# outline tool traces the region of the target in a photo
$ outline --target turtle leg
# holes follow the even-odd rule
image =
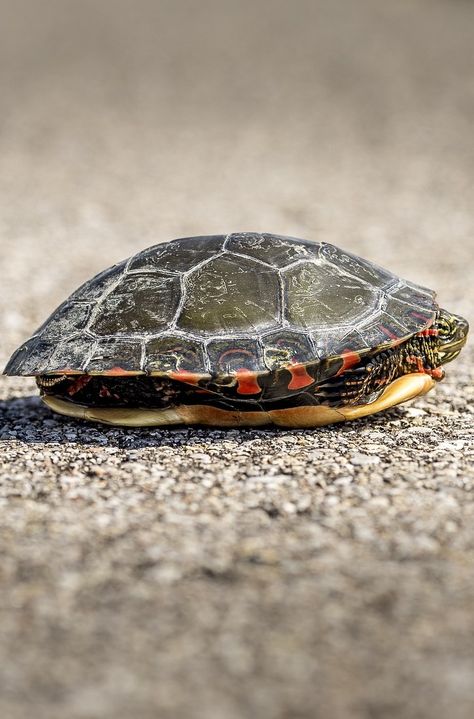
[[[400,352],[396,349],[390,349],[377,353],[362,365],[346,370],[343,374],[331,378],[322,383],[315,386],[314,395],[323,403],[331,407],[338,407],[348,405],[357,405],[367,401],[370,396],[386,387],[398,376],[404,373],[400,360]]]

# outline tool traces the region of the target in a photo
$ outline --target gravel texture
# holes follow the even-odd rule
[[[474,714],[474,413],[473,349],[468,345],[434,393],[369,420],[311,431],[174,429],[125,431],[80,423],[52,415],[40,402],[32,379],[0,378],[0,716],[4,719],[152,719],[470,719]],[[474,160],[473,3],[429,0],[406,3],[251,0],[149,1],[0,0],[0,232],[2,275],[0,290],[1,362],[82,280],[144,246],[184,235],[245,230],[267,231],[335,242],[413,280],[438,289],[441,304],[473,320],[474,217],[472,207]]]

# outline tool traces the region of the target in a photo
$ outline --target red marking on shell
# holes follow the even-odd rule
[[[399,339],[397,335],[392,332],[389,328],[382,324],[380,324],[380,328],[384,334],[388,337],[393,340],[395,340]]]
[[[184,370],[180,370],[174,371],[169,373],[169,377],[172,379],[193,385],[198,385],[200,377],[198,374],[182,369]]]
[[[434,369],[429,373],[435,380],[439,381],[443,379],[445,375],[444,369],[441,367],[439,367]]]
[[[255,373],[244,368],[236,370],[237,388],[237,394],[258,394],[262,391],[257,381]]]
[[[71,397],[88,384],[88,382],[93,378],[89,375],[80,375],[68,389],[68,393]]]
[[[342,373],[351,368],[359,363],[361,359],[359,353],[352,351],[348,350],[343,352],[341,356],[343,363],[336,375],[337,376],[341,375]]]
[[[229,356],[235,355],[238,357],[243,355],[252,358],[254,357],[253,353],[250,351],[239,347],[237,348],[234,347],[227,350],[222,353],[220,357],[220,362],[223,363],[224,359]]]
[[[285,368],[291,373],[291,380],[288,385],[288,389],[293,390],[301,389],[310,385],[314,382],[314,380],[307,371],[305,366],[301,364],[294,364]]]
[[[426,322],[430,319],[431,315],[429,314],[424,314],[414,311],[410,312],[411,316]]]

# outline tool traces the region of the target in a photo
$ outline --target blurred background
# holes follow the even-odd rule
[[[474,78],[473,24],[474,4],[466,0],[415,0],[392,3],[375,0],[199,0],[0,0],[0,210],[2,360],[76,285],[108,265],[148,245],[186,235],[249,230],[281,233],[334,242],[422,283],[437,287],[443,303],[462,312],[467,287],[465,267],[473,260]]]
[[[187,430],[159,434],[121,433],[52,418],[35,398],[32,379],[1,379],[1,528],[0,605],[7,607],[0,630],[2,719],[128,717],[222,719],[400,719],[471,719],[474,709],[472,650],[473,563],[472,461],[468,457],[472,387],[472,350],[468,345],[433,398],[367,424],[318,433],[224,433]],[[469,0],[0,0],[0,364],[83,280],[146,246],[181,236],[240,231],[264,231],[332,242],[438,291],[441,304],[473,320],[474,206],[474,2]]]

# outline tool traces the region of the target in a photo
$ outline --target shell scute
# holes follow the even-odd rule
[[[93,354],[87,362],[84,368],[87,373],[119,374],[118,369],[128,372],[141,372],[143,344],[140,340],[133,340],[121,338],[109,337],[98,339]]]
[[[428,324],[432,316],[432,312],[428,311],[422,306],[415,310],[412,305],[400,301],[396,298],[392,296],[388,296],[382,312],[379,318],[379,323],[384,326],[392,327],[393,336],[405,336],[419,331],[421,321]],[[365,337],[365,328],[364,332]]]
[[[91,337],[87,335],[77,335],[65,339],[56,343],[53,351],[49,359],[49,365],[54,367],[56,372],[75,372],[84,370],[88,359],[95,346],[95,340]]]
[[[390,292],[390,296],[413,307],[422,308],[432,312],[435,295],[435,293],[427,288],[415,285],[412,283],[406,282],[402,285],[395,288]]]
[[[90,326],[91,332],[103,336],[119,334],[144,333],[154,334],[166,328],[173,318],[178,308],[180,293],[180,285],[179,278],[158,274],[146,275],[125,275],[110,293],[102,301]]]
[[[151,339],[147,341],[145,351],[145,364],[144,368],[147,373],[170,373],[184,371],[193,371],[197,368],[205,368],[204,348],[202,342],[196,339],[175,335],[163,335]]]
[[[102,271],[94,277],[80,286],[68,299],[67,301],[77,302],[82,301],[91,302],[104,296],[110,289],[115,284],[125,271],[127,263],[127,261],[122,261]]]
[[[372,287],[384,288],[397,280],[396,276],[392,273],[379,266],[341,249],[329,243],[323,243],[320,252],[321,256],[327,260],[341,271],[347,273],[360,280],[365,282]]]
[[[183,273],[192,270],[196,265],[209,259],[221,251],[226,237],[219,235],[213,236],[202,236],[179,239],[165,244],[158,244],[137,254],[130,262],[128,268],[130,272],[138,271],[143,272],[164,271],[174,273]]]
[[[317,331],[311,333],[312,338],[321,359],[331,357],[342,354],[349,351],[356,351],[368,347],[365,338],[354,328],[340,326],[331,328],[326,332]]]
[[[239,338],[235,340],[231,338],[224,338],[220,339],[214,339],[209,342],[207,346],[207,351],[214,374],[219,375],[228,375],[235,374],[240,370],[244,369],[248,371],[255,372],[261,371],[262,363],[262,352],[259,339]]]
[[[55,341],[47,341],[37,336],[33,336],[16,350],[10,359],[5,369],[5,374],[18,375],[36,375],[48,371],[50,358],[56,347]]]
[[[320,243],[311,243],[293,238],[277,235],[253,233],[233,233],[226,243],[227,250],[248,256],[277,268],[281,268],[303,259],[311,259],[318,256]]]
[[[211,260],[187,276],[185,282],[185,299],[176,325],[181,329],[205,336],[229,334],[240,332],[256,334],[277,324],[280,316],[280,290],[278,274],[272,269],[258,265],[250,259],[224,255]]]
[[[85,329],[91,316],[92,310],[94,305],[85,303],[66,301],[53,313],[47,321],[37,330],[37,334],[41,336],[45,340],[57,340],[66,336],[70,336],[80,331]]]
[[[286,317],[290,325],[310,330],[317,327],[325,328],[340,325],[345,325],[359,321],[361,317],[375,309],[380,299],[380,293],[356,277],[340,272],[338,268],[327,263],[316,264],[312,263],[302,263],[283,272],[283,276],[287,295]]]
[[[278,329],[263,336],[262,340],[265,363],[265,366],[271,371],[283,367],[292,363],[297,363],[306,362],[309,357],[317,358],[317,352],[309,335],[305,333],[287,329]]]

